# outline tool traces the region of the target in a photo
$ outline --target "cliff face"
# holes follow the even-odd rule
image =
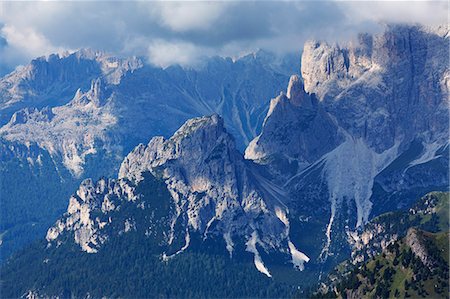
[[[47,233],[47,242],[52,250],[68,243],[93,257],[126,234],[152,240],[152,253],[166,261],[191,249],[217,250],[233,258],[250,257],[256,269],[268,277],[275,276],[280,264],[311,272],[313,278],[351,256],[354,263],[370,259],[405,237],[413,219],[420,222],[412,210],[395,218],[372,219],[381,213],[411,206],[412,200],[432,190],[448,190],[448,68],[443,57],[448,57],[448,30],[444,28],[430,29],[413,26],[389,26],[383,34],[371,36],[363,35],[354,43],[335,45],[319,42],[306,43],[303,54],[301,76],[291,76],[286,94],[282,93],[266,107],[263,97],[288,78],[253,55],[239,60],[213,59],[200,71],[171,67],[163,70],[142,66],[112,81],[107,76],[92,80],[86,92],[78,90],[70,101],[62,106],[40,109],[26,109],[16,112],[8,123],[0,129],[1,144],[5,151],[2,171],[31,171],[56,176],[58,180],[76,182],[88,175],[110,174],[121,165],[117,179],[85,180],[71,198],[67,211]],[[29,190],[19,198],[25,198],[40,186],[19,189],[7,181],[10,176],[2,176],[2,188],[12,194],[18,190]],[[409,246],[423,252],[420,238],[411,233]],[[263,131],[250,142],[243,157],[237,149],[255,136],[260,124]],[[153,137],[147,145],[138,143],[149,139],[156,131],[165,137]],[[229,124],[216,114],[200,117],[213,111],[222,113]],[[420,208],[420,213],[429,216],[428,210]],[[261,116],[269,108],[263,123]],[[171,137],[167,137],[188,119]]]
[[[11,216],[7,223],[0,219],[0,226],[9,228],[1,233],[6,257],[11,254],[10,248],[19,248],[44,233],[49,223],[42,219],[55,219],[67,206],[67,200],[84,178],[115,177],[123,159],[137,144],[145,142],[157,135],[170,137],[187,119],[218,112],[226,121],[227,130],[234,135],[238,149],[242,149],[259,131],[268,107],[268,99],[278,92],[288,81],[290,75],[298,70],[298,58],[287,57],[280,63],[275,56],[262,51],[237,59],[213,57],[204,61],[204,65],[196,69],[173,66],[163,69],[144,64],[138,57],[120,58],[89,50],[81,50],[71,54],[61,54],[33,60],[30,64],[0,79],[0,141],[2,147],[15,149],[1,154],[0,166],[1,194],[8,194],[8,198],[1,200]],[[48,158],[42,159],[41,163],[34,163],[39,153]],[[29,207],[38,205],[46,206],[41,210]],[[28,223],[26,229],[22,228],[24,223]],[[55,178],[47,181],[46,176]]]
[[[358,41],[346,45],[336,46],[315,42],[307,43],[302,56],[302,73],[306,91],[317,95],[327,108],[336,118],[339,125],[355,137],[364,139],[370,147],[379,153],[392,147],[399,138],[407,144],[417,137],[423,138],[425,143],[431,143],[437,140],[443,141],[442,132],[448,131],[448,114],[449,71],[442,57],[448,57],[448,28],[443,26],[434,29],[403,26],[389,26],[384,33],[375,36],[361,35]]]
[[[188,249],[199,238],[204,242],[211,240],[223,245],[231,257],[237,252],[246,251],[254,255],[254,264],[259,271],[270,277],[270,269],[265,265],[262,255],[269,256],[273,254],[284,256],[282,260],[301,270],[310,259],[298,250],[290,238],[290,226],[287,209],[283,202],[284,194],[258,173],[256,165],[244,160],[241,154],[236,150],[233,138],[226,132],[222,119],[215,114],[210,117],[196,118],[188,121],[169,139],[154,137],[147,146],[139,145],[126,157],[121,166],[118,180],[101,180],[95,184],[90,180],[84,181],[75,195],[71,198],[66,214],[47,233],[47,240],[50,245],[72,240],[84,251],[92,253],[99,251],[103,243],[116,235],[142,225],[142,219],[136,219],[133,215],[122,224],[123,219],[114,220],[114,215],[120,215],[120,206],[131,202],[133,206],[141,207],[151,214],[151,206],[145,206],[149,195],[141,194],[142,187],[156,178],[165,184],[166,192],[171,195],[169,201],[173,208],[172,212],[157,221],[170,224],[160,242],[173,250],[160,250],[164,260],[168,259]],[[121,225],[125,230],[110,230]],[[148,227],[142,234],[147,231],[152,232],[152,228]]]
[[[360,35],[357,40],[347,44],[333,45],[316,41],[306,43],[302,55],[301,72],[302,78],[292,76],[286,95],[281,95],[273,100],[263,126],[262,133],[251,142],[246,150],[246,157],[266,166],[273,176],[290,194],[290,211],[302,219],[326,217],[329,221],[318,224],[324,232],[322,256],[342,247],[348,235],[354,230],[361,227],[372,217],[386,211],[409,206],[411,199],[433,190],[448,190],[449,74],[448,64],[445,58],[449,56],[447,27],[429,28],[396,25],[387,27],[384,33],[376,35]],[[310,226],[303,220],[300,225]]]

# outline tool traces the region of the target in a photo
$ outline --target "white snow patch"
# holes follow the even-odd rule
[[[294,245],[289,239],[288,244],[292,259],[292,262],[295,268],[299,270],[304,270],[304,262],[308,262],[310,260],[308,256],[296,249],[295,245]],[[288,233],[289,233],[290,225],[289,220],[285,212],[280,208],[279,207],[275,207],[275,213],[278,219],[285,224],[287,232]]]
[[[82,249],[83,250],[88,253],[97,253],[97,249],[93,248],[91,248],[88,244],[84,243],[81,243],[80,245]]]
[[[331,205],[331,214],[329,222],[327,226],[326,231],[327,242],[321,252],[320,257],[323,261],[324,257],[328,256],[329,248],[331,244],[331,234],[332,224],[333,224],[336,211],[336,204],[337,206],[336,198],[333,196],[330,197]]]
[[[269,271],[265,266],[258,251],[256,247],[256,244],[260,242],[256,231],[254,231],[251,236],[251,238],[247,241],[246,246],[246,251],[250,252],[254,254],[254,263],[258,271],[264,274],[269,277],[273,277],[272,276]]]
[[[163,252],[162,259],[163,261],[167,261],[177,255],[180,254],[186,250],[190,244],[190,235],[188,230],[186,229],[185,241],[185,245],[179,250],[175,253],[169,256],[168,256],[164,253]]]
[[[232,240],[230,232],[228,232],[223,235],[225,236],[223,236],[226,243],[226,248],[230,255],[231,258],[234,248],[234,244]]]
[[[188,230],[186,230],[185,240],[185,244],[176,254],[182,253],[183,251],[187,249],[190,244],[190,235]]]
[[[245,159],[252,160],[256,160],[260,159],[264,157],[264,153],[260,151],[256,150],[258,149],[258,143],[260,136],[256,136],[253,140],[252,139],[245,150],[244,157]]]
[[[288,244],[291,254],[292,258],[292,262],[297,269],[302,270],[304,269],[304,262],[309,262],[310,258],[303,253],[297,250],[294,244],[290,241],[289,240]]]
[[[280,221],[284,223],[287,228],[289,228],[289,221],[287,217],[285,212],[278,207],[275,207],[275,211],[276,215]]]

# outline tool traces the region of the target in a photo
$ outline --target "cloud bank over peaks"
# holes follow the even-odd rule
[[[27,63],[30,59],[55,52],[85,48],[100,50],[123,56],[145,56],[151,64],[163,66],[174,64],[191,65],[196,63],[204,56],[218,55],[235,57],[261,48],[281,54],[292,52],[300,52],[306,39],[323,39],[332,41],[347,40],[362,31],[379,31],[382,23],[416,23],[433,26],[440,24],[447,24],[448,1],[291,1],[214,1],[148,2],[144,1],[128,2],[94,2],[86,1],[52,2],[0,2],[0,69],[10,69],[17,65]]]

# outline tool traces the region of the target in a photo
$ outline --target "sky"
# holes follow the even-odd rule
[[[143,56],[149,63],[165,67],[171,64],[194,65],[204,57],[216,55],[236,57],[261,49],[281,54],[301,51],[303,43],[309,39],[327,40],[331,42],[352,39],[359,32],[378,32],[387,23],[417,23],[429,26],[448,24],[448,1],[240,1],[221,1],[205,2],[193,1],[169,2],[129,1],[125,2],[55,1],[36,2],[0,1],[0,73],[8,71],[37,57],[59,52],[88,48],[105,51],[118,56]]]

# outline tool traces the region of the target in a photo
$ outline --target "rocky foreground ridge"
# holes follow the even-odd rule
[[[164,241],[168,247],[175,243],[180,244],[174,255],[178,254],[189,248],[193,234],[204,242],[210,239],[219,239],[232,258],[236,246],[238,252],[243,249],[253,254],[256,268],[270,277],[270,270],[264,264],[260,251],[267,255],[274,253],[286,256],[286,262],[290,261],[297,269],[302,269],[309,258],[298,250],[290,238],[289,212],[284,203],[284,193],[257,173],[257,165],[243,159],[242,155],[236,150],[234,140],[226,131],[222,119],[216,115],[208,117],[196,118],[188,121],[169,139],[158,137],[153,138],[148,145],[139,145],[126,157],[121,166],[118,180],[109,180],[103,179],[94,184],[91,180],[84,181],[77,192],[71,199],[65,216],[49,229],[47,236],[50,245],[62,242],[60,236],[69,233],[82,250],[92,254],[101,248],[102,243],[113,237],[106,234],[108,227],[114,225],[114,218],[107,218],[111,211],[119,211],[122,201],[132,202],[146,210],[145,197],[135,191],[149,173],[155,178],[164,182],[173,202],[174,212],[166,219],[170,224],[170,229],[166,231]],[[124,229],[117,233],[124,233],[133,228],[136,221],[132,215],[123,224]],[[163,259],[169,259],[172,255],[162,252]],[[153,232],[150,226],[140,233]]]

